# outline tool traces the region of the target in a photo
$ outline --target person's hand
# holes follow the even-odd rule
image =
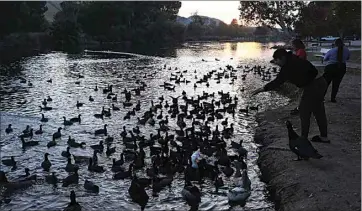
[[[253,96],[264,91],[264,88],[260,88],[258,89],[257,89],[251,93],[251,96]]]

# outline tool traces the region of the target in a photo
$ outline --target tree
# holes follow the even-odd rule
[[[280,26],[284,32],[291,33],[294,25],[298,19],[300,14],[299,11],[304,7],[305,3],[301,1],[240,1],[240,8],[239,6],[240,14],[240,19],[245,22],[250,24],[263,25],[273,27],[276,25]]]
[[[9,2],[5,1],[0,3],[0,37],[11,33],[18,32],[39,32],[45,30],[45,26],[46,21],[44,18],[44,14],[47,10],[46,3],[45,1],[32,2],[24,1],[16,1],[12,2],[8,1]]]
[[[339,35],[342,39],[344,36],[345,31],[349,30],[350,29],[359,29],[356,31],[360,32],[361,22],[361,1],[350,1],[348,2],[332,2],[332,6],[330,16],[332,23],[338,30]]]

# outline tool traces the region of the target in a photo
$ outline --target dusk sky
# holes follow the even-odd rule
[[[199,16],[200,15],[201,15],[219,19],[223,21],[228,24],[230,24],[233,18],[239,19],[239,13],[240,15],[238,8],[241,2],[237,1],[181,1],[182,5],[179,11],[179,15],[184,17],[188,17],[192,15],[193,13],[197,11]]]

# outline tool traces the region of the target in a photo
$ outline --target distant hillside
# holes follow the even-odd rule
[[[224,22],[218,19],[205,16],[200,16],[203,20],[206,26],[207,25],[211,25],[215,24],[215,26],[217,26],[221,23],[225,23]],[[193,20],[192,21],[192,16],[188,17],[188,18],[180,16],[177,16],[177,17],[176,21],[184,25],[186,25],[190,24]]]

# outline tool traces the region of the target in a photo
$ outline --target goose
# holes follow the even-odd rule
[[[103,109],[101,113],[102,114],[94,114],[94,117],[97,118],[103,119],[104,114],[103,111]]]
[[[24,137],[21,137],[22,145],[22,147],[23,149],[27,147],[38,145],[40,143],[37,141],[31,141],[25,142]]]
[[[56,177],[55,172],[51,172],[53,173],[51,175],[47,175],[45,179],[45,181],[49,184],[56,185],[58,182],[58,178]]]
[[[43,133],[42,126],[41,124],[39,130],[35,131],[35,134],[39,135]]]
[[[43,106],[46,106],[47,104],[47,99],[44,99],[42,103]]]
[[[114,138],[109,135],[108,135],[106,139],[105,140],[106,143],[109,144],[113,142],[114,140]]]
[[[216,176],[214,183],[215,188],[215,192],[218,193],[219,188],[225,185],[224,184],[222,177],[220,177]]]
[[[106,136],[107,134],[107,124],[105,124],[104,127],[104,129],[101,129],[95,130],[95,135],[102,135],[102,134]]]
[[[303,159],[307,160],[310,158],[319,159],[323,157],[323,156],[319,154],[317,150],[316,150],[308,139],[300,136],[294,131],[292,123],[290,121],[286,121],[287,131],[288,129],[289,144],[290,150],[297,155],[297,159],[295,159],[295,161],[299,161]]]
[[[141,206],[141,210],[143,211],[148,202],[149,198],[146,191],[145,190],[144,186],[139,184],[138,179],[135,175],[132,180],[131,185],[128,190],[128,192],[133,202],[134,202],[140,205]]]
[[[77,164],[84,163],[88,162],[90,157],[86,156],[72,155],[75,163]]]
[[[45,82],[52,83],[52,79],[49,79]]]
[[[83,186],[86,190],[96,193],[100,192],[99,191],[99,186],[96,185],[92,182],[88,180],[85,180],[84,186]]]
[[[81,123],[81,114],[78,114],[78,117],[71,118],[69,121],[72,122],[76,122]]]
[[[117,165],[117,162],[115,158],[112,159],[112,164],[111,171],[113,172],[117,172],[124,171],[124,169],[121,165]]]
[[[129,166],[128,171],[121,171],[114,174],[113,179],[116,180],[122,179],[122,180],[127,178],[131,176],[132,174],[133,165],[135,164],[131,163]]]
[[[110,148],[108,144],[107,146],[106,153],[107,156],[113,155],[111,154],[115,153],[116,149],[115,147]]]
[[[24,135],[25,134],[30,132],[30,127],[31,126],[27,125],[25,130],[23,130]]]
[[[54,108],[45,106],[43,107],[39,106],[40,109],[43,110],[48,111],[53,109]]]
[[[103,173],[105,171],[103,167],[101,166],[96,165],[98,164],[93,164],[93,159],[91,158],[89,158],[88,170],[92,172]]]
[[[79,167],[76,165],[72,164],[71,159],[69,156],[67,160],[67,166],[66,164],[65,171],[68,172],[75,172],[75,168],[76,169]]]
[[[74,170],[74,174],[70,175],[67,177],[63,179],[63,182],[62,187],[67,187],[71,184],[78,184],[79,181],[78,168],[75,168]]]
[[[21,181],[13,182],[9,182],[6,176],[4,171],[0,171],[0,185],[5,188],[7,193],[11,193],[17,190],[27,188],[29,187],[34,183],[30,180]]]
[[[30,175],[30,169],[28,168],[23,169],[25,170],[25,175],[21,175],[20,178],[21,178],[20,181],[32,180],[36,180],[37,176],[36,174],[32,175]]]
[[[12,157],[9,159],[3,159],[2,162],[4,165],[9,166],[15,167],[16,166],[16,162],[14,158],[14,156],[10,156]]]
[[[89,146],[91,147],[91,148],[98,151],[103,152],[104,149],[103,142],[104,141],[100,141],[99,144]]]
[[[12,124],[9,124],[7,128],[5,130],[6,133],[10,133],[13,132],[13,129],[11,128]]]
[[[67,146],[66,151],[62,151],[61,154],[61,156],[68,158],[70,158],[71,154],[70,151],[70,147],[68,147]]]
[[[54,136],[52,139],[53,140],[47,143],[47,147],[49,148],[57,145],[57,141],[56,143]]]
[[[94,98],[91,96],[89,96],[89,101],[92,102],[94,101]]]
[[[51,164],[48,158],[49,154],[47,153],[45,153],[44,156],[44,160],[41,164],[41,168],[42,166],[43,170],[48,171],[49,171],[49,170],[51,166]]]
[[[238,204],[242,206],[245,206],[247,200],[251,194],[250,189],[251,184],[250,180],[247,175],[247,171],[245,170],[243,170],[241,183],[238,184],[237,187],[230,189],[227,195],[228,197],[229,204]]]
[[[123,126],[123,130],[120,135],[122,136],[120,137],[126,137],[127,135],[126,126]]]
[[[32,87],[33,85],[29,80],[28,85],[28,86]]]
[[[27,133],[24,133],[19,136],[19,137],[28,138],[28,137],[32,138],[33,136],[33,129],[29,129],[31,130]]]
[[[79,85],[80,83],[80,81],[76,81],[75,84]]]
[[[98,91],[98,89],[97,84],[94,89],[94,91]]]
[[[64,121],[63,122],[64,127],[65,126],[69,126],[73,125],[73,122],[66,120],[66,118],[67,117],[63,116]]]
[[[87,144],[84,142],[79,143],[74,140],[76,139],[72,139],[70,135],[67,142],[67,143],[70,147],[77,148],[82,148]]]
[[[42,117],[40,121],[43,122],[48,122],[48,118],[45,118],[44,114],[42,114],[41,113]]]
[[[78,101],[77,100],[76,107],[78,108],[83,106],[85,104],[83,103],[82,103]]]
[[[52,102],[52,99],[49,95],[46,100],[49,102]]]
[[[187,178],[185,175],[185,184],[183,189],[181,192],[182,197],[187,203],[191,208],[191,210],[198,210],[199,205],[201,201],[201,193],[199,189],[195,186],[191,184],[191,183]]]
[[[121,108],[117,107],[113,104],[112,105],[112,109],[115,111],[119,111],[120,109]]]
[[[56,140],[57,139],[61,137],[61,132],[62,128],[60,127],[59,127],[57,132],[54,133],[53,136]]]
[[[117,93],[112,99],[112,101],[117,101]]]
[[[124,164],[124,153],[122,152],[120,156],[120,160],[116,160],[118,161],[115,160],[116,161],[112,163],[115,165],[116,165],[120,166]]]
[[[133,133],[138,134],[140,134],[140,130],[138,126],[137,126],[131,130],[133,130]]]
[[[64,211],[81,211],[81,205],[77,202],[76,201],[76,196],[74,190],[72,190],[70,194],[70,202],[66,208],[65,207]]]

